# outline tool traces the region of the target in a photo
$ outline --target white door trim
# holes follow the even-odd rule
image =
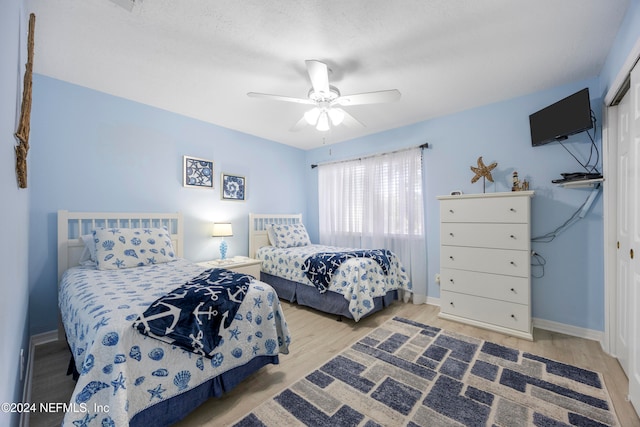
[[[603,338],[601,344],[604,351],[616,357],[616,349],[615,340],[617,332],[616,324],[617,278],[617,251],[616,247],[617,237],[617,131],[618,116],[617,106],[606,106],[603,110],[603,167],[603,197],[604,253],[604,279],[605,283],[604,296],[604,310],[605,314]]]
[[[616,269],[617,213],[616,209],[617,203],[617,109],[611,105],[623,86],[631,71],[640,58],[640,37],[630,52],[604,98],[603,115],[602,145],[603,149],[603,213],[604,235],[604,273],[605,287],[604,291],[605,305],[604,333],[601,344],[604,351],[615,356],[616,318]]]

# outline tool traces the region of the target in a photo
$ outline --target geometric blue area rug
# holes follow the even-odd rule
[[[235,423],[235,427],[262,426],[367,426],[502,426],[506,427],[529,426],[619,426],[609,395],[599,373],[554,361],[511,348],[396,317],[388,321],[319,368],[261,405]]]

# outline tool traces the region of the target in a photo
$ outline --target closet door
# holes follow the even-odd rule
[[[634,170],[630,191],[633,195],[632,218],[633,222],[630,253],[631,263],[631,275],[628,304],[629,316],[629,358],[628,367],[629,389],[629,398],[638,413],[640,413],[640,170],[640,66],[636,65],[631,73],[630,100],[630,117],[631,153]]]

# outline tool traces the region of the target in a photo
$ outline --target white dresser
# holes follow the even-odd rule
[[[531,259],[530,226],[530,204],[534,191],[515,192],[461,195],[455,196],[440,196],[440,239],[441,249],[440,258],[441,308],[440,317],[494,330],[533,341],[531,314],[531,294],[530,287]]]

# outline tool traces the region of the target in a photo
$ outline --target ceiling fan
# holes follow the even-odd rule
[[[319,131],[328,131],[331,125],[336,126],[342,123],[351,126],[356,125],[365,126],[342,108],[355,105],[372,104],[390,102],[400,99],[401,93],[396,89],[371,92],[348,95],[342,95],[337,88],[329,84],[329,69],[325,63],[317,60],[306,60],[305,63],[312,86],[308,93],[308,98],[299,98],[252,92],[247,93],[248,96],[309,105],[313,106],[290,130],[297,131],[308,125],[314,126]]]

